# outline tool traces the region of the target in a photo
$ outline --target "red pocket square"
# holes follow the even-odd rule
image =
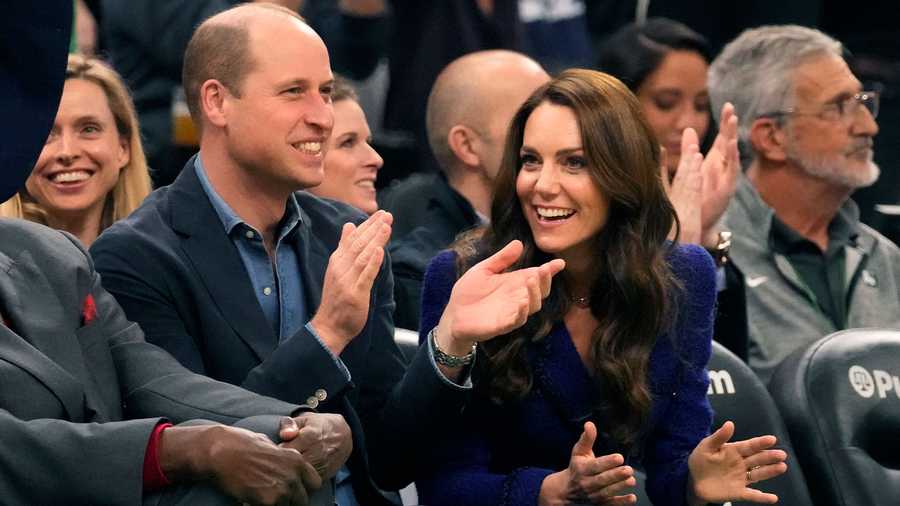
[[[95,302],[92,294],[88,294],[84,300],[83,309],[83,325],[88,325],[94,321],[97,316],[97,312]]]

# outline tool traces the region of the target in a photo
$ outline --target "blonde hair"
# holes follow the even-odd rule
[[[101,219],[100,231],[126,216],[138,207],[151,190],[151,186],[146,159],[140,138],[139,126],[132,99],[122,79],[116,71],[100,60],[77,54],[70,54],[66,72],[66,79],[82,79],[97,84],[105,93],[119,135],[128,139],[130,161],[121,169],[117,183],[107,196]],[[10,199],[0,205],[0,216],[21,218],[47,225],[47,212],[28,192],[23,183],[22,189]]]

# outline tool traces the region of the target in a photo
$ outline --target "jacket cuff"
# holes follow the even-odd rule
[[[166,487],[172,484],[165,475],[160,465],[159,458],[159,447],[161,435],[164,430],[172,426],[171,423],[162,422],[156,425],[149,438],[143,464],[143,489],[145,493],[154,491]]]
[[[547,469],[531,467],[523,467],[514,470],[510,473],[505,482],[503,491],[502,504],[507,505],[514,506],[530,504],[531,505],[537,505],[539,501],[539,496],[542,484],[545,478],[553,472]]]

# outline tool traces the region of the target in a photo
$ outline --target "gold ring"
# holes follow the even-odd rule
[[[761,466],[757,465],[747,470],[746,474],[746,478],[748,483],[752,483],[753,482],[751,474],[751,472],[755,470],[761,468],[759,467]]]

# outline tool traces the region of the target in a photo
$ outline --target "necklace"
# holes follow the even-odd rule
[[[580,297],[572,297],[571,300],[574,304],[581,308],[590,308],[590,298],[587,296],[582,296]]]

